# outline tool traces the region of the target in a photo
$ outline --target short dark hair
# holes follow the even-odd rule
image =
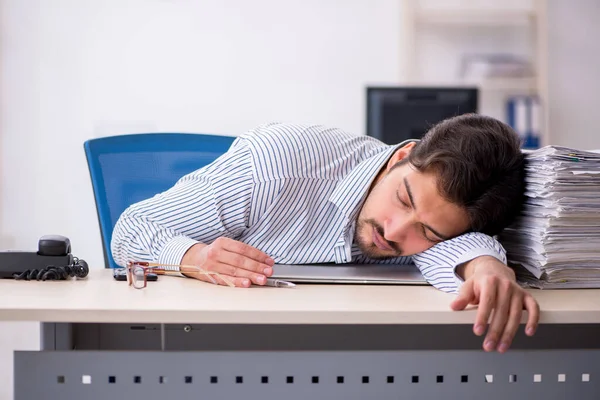
[[[439,193],[447,200],[464,208],[468,214],[471,230],[491,235],[496,235],[512,222],[519,213],[523,204],[525,188],[525,158],[521,148],[521,140],[514,130],[506,124],[494,118],[476,114],[464,114],[443,121],[433,126],[415,146],[409,154],[408,162],[421,172],[434,172],[437,176]]]

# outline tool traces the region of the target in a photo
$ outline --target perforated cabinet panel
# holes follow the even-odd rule
[[[545,399],[600,399],[600,350],[560,350],[510,351],[504,354],[477,351],[311,352],[109,352],[81,351],[15,352],[15,399],[73,399],[102,400],[111,398],[132,400],[143,399],[262,399],[416,399]]]

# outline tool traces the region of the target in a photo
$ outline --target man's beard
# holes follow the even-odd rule
[[[382,260],[394,258],[401,256],[402,252],[396,243],[387,243],[398,253],[395,255],[382,255],[380,250],[372,241],[365,241],[363,236],[360,234],[370,226],[376,230],[383,239],[384,235],[384,230],[377,222],[371,219],[366,219],[362,220],[357,220],[357,224],[354,236],[354,241],[364,256],[376,260]]]

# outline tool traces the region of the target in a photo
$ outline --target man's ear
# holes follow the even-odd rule
[[[388,170],[393,167],[396,163],[405,159],[415,146],[416,142],[411,142],[396,150],[388,162],[387,167]]]

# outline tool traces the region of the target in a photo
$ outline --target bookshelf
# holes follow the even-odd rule
[[[402,0],[402,36],[403,83],[408,85],[447,86],[465,85],[478,87],[480,92],[479,106],[480,112],[496,117],[506,122],[505,103],[510,96],[521,95],[536,95],[542,106],[540,145],[548,144],[549,130],[548,122],[547,43],[546,0]],[[472,77],[459,74],[462,58],[472,54],[491,54],[495,53],[512,54],[527,62],[530,70],[528,74],[480,76]]]

